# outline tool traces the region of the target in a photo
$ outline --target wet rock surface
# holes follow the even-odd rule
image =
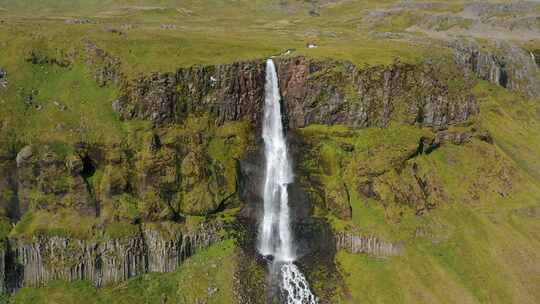
[[[331,303],[332,296],[336,293],[336,282],[340,281],[340,275],[335,264],[334,257],[336,253],[334,234],[330,224],[323,218],[313,218],[313,201],[299,178],[295,178],[294,182],[288,185],[289,202],[291,226],[294,242],[294,251],[301,269],[311,282],[317,282],[323,280],[328,282],[317,294],[321,303]],[[244,159],[239,162],[239,191],[242,199],[246,204],[240,215],[242,222],[246,225],[247,236],[242,238],[244,243],[242,247],[246,249],[246,254],[266,268],[273,260],[272,256],[263,257],[256,252],[259,221],[262,217],[263,201],[261,189],[264,185],[264,154],[261,148],[246,155]],[[297,161],[302,150],[298,146],[299,142],[294,134],[289,133],[287,138],[289,151],[293,165]],[[297,166],[294,170],[296,176],[303,174]],[[266,288],[272,288],[272,284],[268,284]],[[279,291],[269,291],[270,295]]]
[[[249,218],[256,221],[261,218],[263,206],[262,188],[264,185],[264,174],[265,170],[264,157],[264,153],[261,148],[245,155],[247,156],[239,162],[238,170],[239,178],[239,194],[242,200],[247,203],[242,211],[242,216]],[[289,201],[294,202],[289,205],[291,216],[291,222],[300,223],[310,218],[312,211],[312,204],[305,190],[298,179],[295,179],[294,182],[288,185]],[[289,140],[290,153],[293,158],[293,164],[297,148],[294,141]]]

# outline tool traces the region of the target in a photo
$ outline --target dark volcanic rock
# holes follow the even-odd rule
[[[532,97],[540,96],[540,68],[536,63],[534,56],[522,49],[508,42],[502,41],[495,41],[492,45],[482,46],[475,42],[468,40],[455,40],[450,45],[454,50],[456,61],[462,70],[466,73],[474,73],[480,78],[509,89],[523,93]]]
[[[53,280],[64,280],[70,282],[80,280],[87,280],[97,287],[120,282],[139,274],[150,272],[171,272],[177,269],[181,262],[199,250],[208,246],[219,240],[220,236],[216,227],[206,225],[192,231],[170,235],[148,228],[143,228],[140,234],[122,238],[100,241],[82,240],[70,237],[58,236],[35,236],[30,240],[10,240],[16,265],[10,265],[9,269],[2,269],[5,263],[0,263],[0,277],[8,277],[12,279],[8,284],[12,289],[27,286],[37,287],[42,286]],[[7,248],[0,249],[0,262],[7,257]],[[8,274],[5,270],[18,272]],[[7,287],[0,285],[0,290]]]
[[[1,135],[8,135],[8,132],[5,132],[0,122],[0,149],[0,219],[8,219],[13,222],[19,218],[17,191],[17,161],[16,163],[18,145],[11,142],[6,138]]]
[[[391,65],[359,68],[348,62],[328,60],[314,60],[301,57],[276,58],[281,94],[289,128],[294,129],[314,123],[323,124],[343,124],[356,127],[385,126],[392,120],[408,123],[437,127],[462,122],[478,111],[476,102],[470,93],[471,81],[467,81],[460,72],[452,68],[453,64],[427,62],[417,65],[405,64],[397,62]],[[256,126],[260,126],[264,98],[265,70],[264,61],[249,61],[217,66],[197,66],[180,69],[175,73],[154,74],[142,77],[126,85],[123,89],[124,94],[115,104],[115,109],[119,111],[124,119],[148,119],[159,125],[182,121],[190,114],[211,113],[217,123],[244,119]]]
[[[213,114],[218,124],[228,121],[245,119],[255,124],[261,121],[262,109],[264,98],[264,87],[265,81],[264,64],[259,61],[246,61],[228,65],[206,66],[196,66],[180,69],[175,73],[155,73],[138,79],[126,85],[123,90],[125,95],[120,99],[117,106],[124,119],[145,119],[153,121],[156,126],[174,122],[181,122],[190,114],[202,113],[204,112]]]
[[[431,63],[413,65],[396,62],[388,66],[377,66],[360,69],[348,62],[336,61],[318,61],[300,57],[278,60],[278,71],[281,92],[290,128],[303,127],[313,123],[320,124],[342,124],[358,127],[366,127],[373,126],[384,127],[392,120],[408,123],[418,123],[426,126],[441,127],[466,120],[471,115],[477,113],[478,109],[474,98],[468,93],[470,88],[465,84],[460,88],[449,86],[448,82],[457,79],[459,83],[463,83],[462,75],[456,71]]]
[[[262,149],[257,150],[247,154],[245,158],[239,161],[238,166],[238,186],[239,194],[243,201],[249,202],[242,211],[244,216],[255,220],[261,218],[262,214],[263,206],[262,188],[264,184],[264,153]]]
[[[536,50],[532,50],[530,54],[531,57],[540,69],[540,49],[534,49]]]
[[[0,68],[0,88],[6,88],[8,84],[7,77],[7,71],[1,67]]]

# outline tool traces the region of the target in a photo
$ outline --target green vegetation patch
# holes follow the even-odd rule
[[[44,235],[49,236],[64,236],[85,239],[91,236],[93,226],[96,224],[96,218],[81,216],[74,210],[65,208],[51,212],[40,210],[26,212],[10,233],[10,237],[29,239],[34,236]]]
[[[354,255],[343,252],[339,252],[336,258],[346,283],[347,289],[345,296],[335,303],[356,303],[360,302],[381,303],[502,303],[536,303],[540,295],[534,286],[539,283],[534,274],[538,267],[534,266],[540,244],[537,239],[521,232],[522,229],[533,231],[538,228],[533,219],[529,219],[515,215],[512,211],[494,211],[486,212],[455,206],[433,212],[430,216],[433,222],[431,231],[422,230],[415,239],[408,243],[405,251],[399,256],[386,259],[376,259],[362,255]],[[515,226],[515,221],[520,221],[519,228]]]

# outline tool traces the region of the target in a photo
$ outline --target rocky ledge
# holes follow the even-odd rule
[[[540,68],[536,61],[535,55],[531,52],[527,52],[521,48],[511,43],[504,41],[496,41],[483,45],[471,40],[455,40],[450,43],[450,46],[454,51],[455,60],[464,73],[473,73],[479,78],[512,90],[523,93],[531,97],[536,97],[540,96]]]
[[[451,64],[442,60],[427,61],[416,64],[401,63],[397,61],[390,65],[359,67],[345,61],[308,59],[304,57],[275,58],[279,77],[280,88],[289,128],[293,129],[313,124],[342,124],[356,127],[385,126],[391,121],[396,121],[433,127],[442,127],[464,121],[479,111],[476,102],[470,91],[474,82]],[[236,62],[228,65],[200,66],[179,69],[174,73],[153,73],[123,84],[122,95],[112,106],[125,119],[141,119],[150,120],[157,126],[183,122],[190,114],[211,113],[218,124],[228,121],[247,120],[256,126],[260,125],[264,99],[265,65],[263,60]]]
[[[30,240],[18,239],[11,239],[5,243],[0,252],[0,276],[3,280],[0,286],[1,291],[12,290],[26,286],[42,286],[53,280],[64,280],[69,282],[79,280],[87,280],[97,287],[120,282],[139,274],[150,272],[171,272],[177,269],[182,261],[197,251],[210,245],[221,239],[219,231],[220,227],[202,225],[191,231],[168,233],[147,227],[142,228],[140,233],[127,237],[105,240],[85,240],[64,236],[55,236],[35,235]]]

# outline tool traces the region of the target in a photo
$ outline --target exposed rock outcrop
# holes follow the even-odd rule
[[[420,32],[432,38],[445,40],[451,37],[473,37],[483,39],[505,39],[511,41],[520,41],[525,42],[535,40],[540,36],[538,24],[539,13],[537,7],[537,3],[533,1],[506,1],[502,2],[474,1],[464,3],[460,6],[453,3],[429,1],[399,1],[385,8],[378,7],[364,15],[359,27],[385,37],[397,37],[416,40],[419,35],[411,34]]]
[[[481,46],[477,43],[469,40],[455,40],[450,45],[454,50],[456,61],[460,67],[466,73],[474,73],[480,78],[509,89],[523,93],[532,97],[540,96],[540,68],[536,63],[534,57],[524,50],[506,41],[495,41],[493,45]]]
[[[329,60],[315,60],[302,57],[276,58],[281,93],[289,128],[300,128],[312,123],[325,124],[341,124],[360,127],[376,126],[384,127],[392,120],[409,123],[417,123],[427,126],[441,127],[463,121],[478,111],[477,104],[470,93],[470,82],[463,79],[463,75],[449,65],[438,64],[426,62],[418,65],[404,64],[397,62],[392,65],[358,68],[348,62]],[[183,121],[188,115],[204,112],[211,113],[217,122],[245,119],[256,125],[261,121],[265,74],[263,61],[249,61],[217,66],[197,66],[180,69],[175,73],[154,74],[140,78],[124,87],[124,95],[115,103],[115,107],[125,119],[148,119],[159,125]]]
[[[53,237],[34,236],[30,243],[15,244],[16,257],[22,271],[17,287],[30,286],[42,286],[53,280],[64,280],[69,282],[77,280],[90,280],[96,287],[125,280],[130,277],[145,272],[147,254],[145,250],[143,240],[138,237],[112,240],[101,243],[88,242],[67,237],[51,236]]]
[[[131,134],[133,143],[129,145],[89,145],[80,143],[73,146],[29,145],[22,148],[16,155],[0,163],[10,175],[0,174],[0,185],[5,189],[0,196],[0,206],[8,213],[17,212],[21,217],[28,209],[52,211],[67,208],[75,210],[82,216],[99,216],[102,212],[108,221],[141,219],[147,221],[175,220],[184,215],[208,215],[236,201],[237,184],[236,161],[243,155],[248,139],[242,123],[216,129],[203,118],[198,118],[192,123],[197,125],[161,132],[163,139],[152,129]],[[135,204],[136,214],[118,207],[119,202],[128,199]],[[11,210],[14,205],[17,210]]]
[[[321,207],[340,219],[346,220],[350,220],[352,216],[352,210],[350,202],[350,193],[346,184],[342,165],[335,151],[321,151],[320,138],[314,138],[306,136],[302,136],[302,133],[290,132],[295,134],[289,134],[291,152],[294,158],[295,170],[297,174],[297,183],[300,189],[296,192],[303,194],[309,198],[308,201],[313,205]]]
[[[41,286],[52,280],[87,280],[98,286],[120,282],[141,273],[174,271],[178,264],[198,250],[211,244],[223,237],[218,218],[196,229],[188,224],[180,224],[185,217],[195,214],[205,216],[223,209],[238,201],[235,195],[237,190],[236,162],[243,154],[248,144],[246,124],[238,122],[216,128],[204,117],[188,118],[186,124],[167,130],[145,129],[131,132],[122,144],[112,143],[107,145],[78,143],[72,146],[64,143],[36,144],[24,146],[9,143],[0,147],[0,217],[2,226],[23,219],[13,230],[15,234],[1,236],[5,241],[0,248],[0,291],[11,291],[23,286]],[[102,230],[120,223],[121,228],[112,228],[114,233],[128,236],[112,236]],[[173,229],[150,228],[168,222],[175,222]],[[143,227],[138,233],[131,232],[137,227]],[[122,225],[130,226],[125,232]]]
[[[409,158],[411,158],[419,154],[425,153],[428,154],[439,147],[444,144],[448,144],[461,145],[472,140],[474,138],[478,139],[485,142],[492,144],[493,143],[493,139],[490,133],[487,130],[479,131],[474,128],[470,130],[466,130],[456,131],[445,130],[437,132],[434,137],[427,137],[421,138],[417,151]]]
[[[93,20],[92,20],[85,18],[81,18],[79,19],[66,19],[65,22],[67,24],[73,25],[75,24],[79,25],[80,24],[93,24],[97,23]]]
[[[125,95],[119,99],[117,107],[122,116],[127,119],[145,119],[153,121],[157,125],[163,125],[168,123],[184,121],[189,114],[211,113],[215,118],[216,122],[220,124],[226,121],[232,121],[244,119],[254,123],[261,121],[262,109],[264,98],[264,64],[260,61],[246,61],[228,65],[206,66],[196,66],[180,69],[175,73],[156,73],[142,77],[126,85],[123,90]]]
[[[540,49],[535,49],[530,52],[531,59],[534,60],[534,61],[539,68],[540,68]]]
[[[139,234],[124,238],[99,241],[84,240],[61,236],[35,236],[30,240],[10,240],[16,259],[17,266],[7,269],[18,273],[9,277],[16,277],[15,282],[8,282],[8,286],[15,288],[26,286],[42,286],[53,280],[64,280],[69,282],[79,280],[87,280],[97,287],[120,282],[136,275],[148,272],[170,272],[176,270],[180,263],[197,251],[212,244],[220,239],[220,235],[215,227],[206,225],[184,233],[177,232],[172,237],[156,230],[146,228]],[[0,277],[6,278],[5,263],[0,263]],[[4,261],[7,254],[7,250],[1,250],[0,262]]]
[[[478,111],[474,98],[469,94],[470,88],[458,71],[432,63],[426,63],[418,65],[405,64],[397,62],[388,66],[377,66],[360,69],[349,63],[337,61],[317,61],[299,57],[279,61],[278,71],[282,93],[290,128],[301,127],[314,123],[319,124],[342,124],[358,127],[367,127],[372,126],[385,127],[391,120],[414,124],[418,123],[427,126],[442,127],[463,121]],[[448,81],[454,81],[462,86],[449,86]]]
[[[85,46],[87,57],[87,64],[94,72],[94,78],[99,86],[104,86],[110,84],[116,85],[120,85],[120,84],[124,77],[121,71],[121,60],[111,55],[107,52],[99,47],[91,41],[87,41]]]
[[[384,241],[375,236],[362,236],[357,234],[347,232],[337,233],[335,237],[337,249],[342,249],[352,254],[363,253],[378,257],[385,257],[399,255],[402,249],[401,245]]]
[[[171,134],[162,133],[162,139],[152,130],[133,134],[136,145],[112,146],[79,144],[72,147],[64,145],[27,145],[15,153],[9,145],[0,149],[0,188],[0,215],[3,220],[15,222],[29,211],[25,224],[0,247],[0,281],[0,290],[13,290],[22,286],[41,286],[52,280],[88,280],[97,286],[120,282],[141,273],[174,271],[179,263],[201,248],[208,246],[221,238],[216,222],[192,229],[177,227],[173,229],[151,229],[149,222],[162,223],[171,220],[181,223],[182,217],[192,214],[207,215],[230,203],[236,191],[236,158],[241,157],[246,144],[241,122],[233,126],[225,126],[221,129],[196,129],[176,130]],[[72,220],[81,220],[81,225],[100,219],[99,228],[92,224],[84,227],[90,230],[85,238],[68,237],[73,226],[47,217],[55,214],[69,214]],[[106,226],[118,223],[130,224],[143,222],[141,232],[122,237],[97,237]],[[210,187],[208,201],[190,200],[188,195],[199,185]],[[205,128],[204,117],[194,122]],[[126,198],[132,209],[126,210]]]
[[[26,61],[36,65],[52,65],[64,68],[68,68],[73,64],[74,60],[74,53],[69,53],[63,50],[56,50],[52,51],[48,50],[54,54],[50,54],[46,51],[39,49],[33,49],[27,54]]]
[[[147,262],[148,264],[147,272],[171,272],[177,269],[178,265],[184,260],[199,250],[207,247],[221,239],[216,227],[206,226],[195,232],[180,234],[176,234],[166,237],[160,232],[150,229],[144,229],[143,233],[148,254]]]
[[[7,75],[7,71],[1,67],[0,68],[0,88],[6,88],[8,84]]]
[[[16,160],[15,162],[16,155],[12,148],[9,144],[4,141],[0,140],[0,193],[0,218],[6,218],[13,221],[19,218],[19,209],[17,193],[17,175]]]

